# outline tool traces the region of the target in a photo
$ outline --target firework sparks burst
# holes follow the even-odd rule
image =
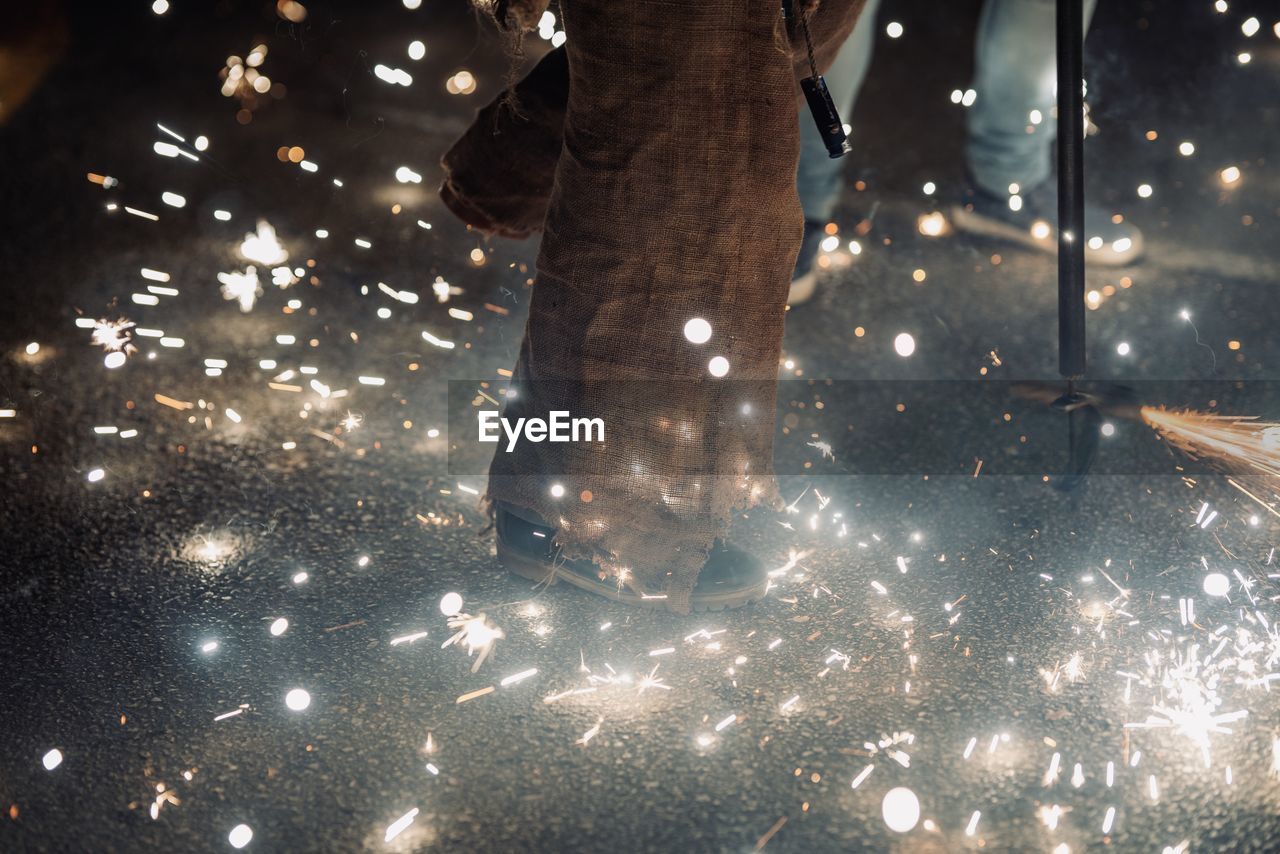
[[[1222,711],[1226,701],[1223,692],[1228,686],[1265,687],[1280,674],[1267,673],[1280,659],[1280,634],[1268,627],[1259,637],[1245,627],[1237,627],[1232,638],[1225,627],[1210,637],[1212,647],[1206,654],[1199,642],[1187,642],[1168,651],[1155,648],[1146,653],[1146,670],[1138,680],[1153,689],[1152,711],[1144,721],[1124,724],[1129,729],[1173,728],[1189,739],[1200,752],[1206,768],[1211,766],[1210,735],[1233,733],[1227,725],[1247,718],[1249,710]]]
[[[1280,423],[1261,421],[1254,416],[1235,416],[1215,415],[1188,410],[1176,411],[1147,406],[1141,409],[1142,419],[1174,447],[1194,459],[1212,460],[1227,468],[1280,477]]]
[[[109,352],[122,352],[128,354],[134,352],[136,348],[132,343],[135,323],[122,317],[115,320],[100,319],[94,324],[91,336],[91,342]]]
[[[250,265],[242,272],[222,272],[218,274],[218,279],[221,284],[221,292],[224,298],[229,301],[237,301],[242,312],[248,313],[252,310],[257,299],[263,292],[258,279],[256,267]]]
[[[274,229],[266,220],[261,219],[257,221],[256,233],[247,233],[239,248],[239,253],[244,259],[266,267],[272,267],[283,264],[289,258],[288,253],[280,242]]]
[[[474,617],[467,614],[459,614],[448,621],[448,627],[458,631],[442,644],[442,649],[457,643],[467,648],[468,656],[479,653],[471,669],[471,673],[477,672],[492,651],[497,641],[506,636],[502,629],[487,622],[486,615],[482,613]]]

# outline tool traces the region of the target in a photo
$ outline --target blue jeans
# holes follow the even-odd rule
[[[982,8],[975,44],[975,90],[978,97],[968,112],[965,154],[969,176],[978,187],[996,195],[1005,195],[1014,182],[1026,189],[1043,182],[1051,174],[1051,151],[1056,129],[1053,113],[1055,102],[1055,10],[1053,0],[986,0]],[[829,221],[839,194],[843,159],[831,159],[806,109],[801,112],[801,153],[796,185],[807,221]],[[876,15],[880,0],[868,0],[857,24],[824,78],[843,119],[848,121],[869,64],[877,28]],[[1097,0],[1084,0],[1086,30]],[[1039,111],[1039,124],[1031,123],[1032,111]]]

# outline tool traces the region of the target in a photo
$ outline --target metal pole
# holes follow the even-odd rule
[[[1084,375],[1086,364],[1085,331],[1085,256],[1083,159],[1084,123],[1083,110],[1083,0],[1056,0],[1058,190],[1058,264],[1059,372],[1068,379]]]

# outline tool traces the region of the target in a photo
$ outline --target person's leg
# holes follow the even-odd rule
[[[1025,190],[1043,183],[1051,173],[1051,153],[1056,131],[1055,108],[1055,3],[1051,0],[986,0],[982,8],[975,44],[975,90],[978,96],[968,115],[967,165],[971,178],[979,188],[993,195],[1006,196],[1012,183]],[[1087,30],[1096,0],[1084,0],[1085,26]],[[1039,123],[1032,123],[1033,110],[1039,113]]]
[[[803,238],[792,275],[788,304],[794,306],[810,300],[815,290],[817,278],[816,262],[826,224],[830,219],[840,192],[844,158],[831,158],[806,105],[800,107],[801,150],[797,173],[797,188],[804,216]],[[840,49],[831,67],[824,72],[827,86],[841,118],[847,122],[851,114],[871,59],[879,0],[868,0],[853,31]]]
[[[801,151],[797,174],[797,188],[805,221],[825,224],[831,218],[841,187],[841,172],[846,161],[842,158],[830,158],[820,134],[806,107],[801,107],[799,120],[800,124]],[[830,68],[823,73],[829,91],[842,119],[848,123],[871,60],[876,29],[876,16],[880,0],[868,0],[850,36],[843,44]]]
[[[1054,115],[1056,72],[1055,47],[1055,4],[1050,0],[987,0],[983,7],[976,40],[976,101],[969,114],[966,160],[970,183],[964,204],[953,210],[952,223],[960,230],[1016,242],[1041,251],[1056,252],[1057,193],[1051,162],[1057,123]],[[1100,205],[1089,202],[1085,205],[1086,259],[1098,265],[1125,265],[1137,259],[1143,252],[1143,237],[1137,229]],[[1092,0],[1083,0],[1086,30],[1095,4]]]
[[[563,144],[563,128],[569,83],[568,55],[563,47],[549,51],[509,94],[505,92],[481,109],[465,134],[442,156],[441,165],[446,177],[439,192],[447,207],[464,222],[484,232],[519,239],[541,230],[553,183],[555,166]],[[820,41],[817,60],[828,78],[828,87],[843,117],[851,112],[869,63],[874,34],[875,12],[880,0],[868,0],[851,34],[841,43],[824,19],[811,21],[812,29]],[[826,219],[838,193],[839,159],[831,160],[802,102],[802,163],[798,187],[806,219]],[[796,61],[802,77],[808,73],[803,54]],[[841,0],[838,7],[845,8],[852,0]],[[476,4],[492,13],[483,0]],[[817,155],[803,153],[813,148]]]
[[[711,0],[655,6],[601,0],[568,0],[562,4],[570,82],[563,127],[563,145],[551,190],[526,333],[515,374],[523,394],[509,409],[540,412],[562,410],[634,427],[610,433],[606,444],[520,443],[512,453],[496,453],[487,494],[495,503],[531,511],[554,526],[563,557],[590,557],[637,588],[667,596],[670,608],[684,610],[714,540],[726,530],[733,508],[776,498],[770,471],[773,401],[786,295],[802,221],[795,187],[798,86],[777,0]],[[810,19],[820,62],[828,63],[852,26],[860,0],[825,0]],[[738,389],[710,374],[709,359],[719,356],[729,363],[729,380],[756,380],[751,418],[743,417]],[[703,346],[689,342],[682,330],[694,316],[708,320],[713,335]],[[635,394],[635,381],[650,383],[646,395]],[[480,168],[469,154],[459,159]]]

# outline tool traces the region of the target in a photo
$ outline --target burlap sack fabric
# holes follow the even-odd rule
[[[683,612],[712,542],[724,533],[734,509],[779,501],[770,471],[776,381],[787,293],[803,224],[794,182],[798,155],[798,75],[808,74],[803,42],[784,26],[779,0],[561,0],[567,45],[551,53],[515,88],[515,110],[503,97],[481,110],[474,124],[444,157],[446,203],[472,225],[513,237],[543,231],[530,314],[515,373],[523,396],[507,405],[507,415],[561,409],[642,426],[608,433],[604,444],[521,444],[514,453],[497,452],[490,473],[488,499],[535,512],[554,526],[565,557],[593,557],[604,572],[646,593],[666,593],[669,608]],[[852,29],[863,0],[825,0],[807,18],[821,69]],[[538,0],[514,0],[493,10],[508,24],[532,26],[547,4]],[[744,417],[741,386],[712,377],[707,366],[714,355],[729,360],[729,380],[754,380],[749,417]],[[701,346],[686,340],[683,326],[693,316],[709,320],[713,337]],[[649,381],[650,394],[636,394],[634,381]],[[565,487],[561,497],[551,495],[552,482]]]

